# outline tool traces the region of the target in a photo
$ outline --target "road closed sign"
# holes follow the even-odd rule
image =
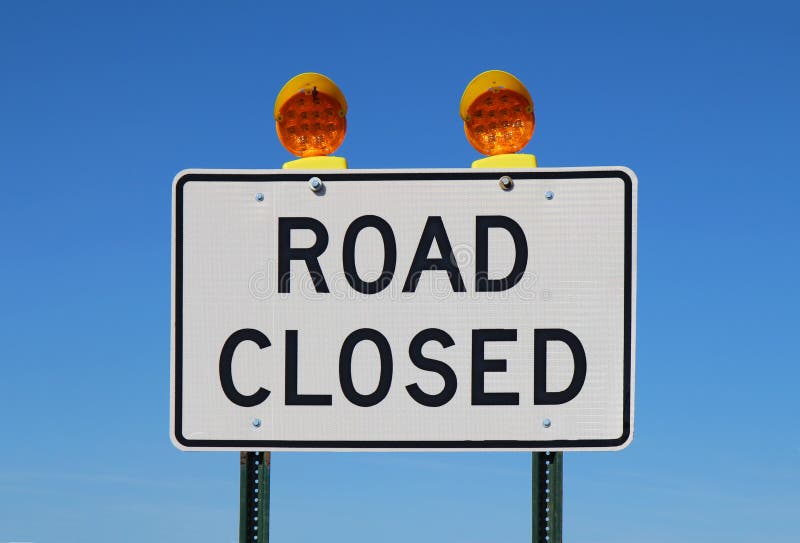
[[[538,450],[619,449],[629,444],[633,433],[637,178],[622,167],[518,170],[346,170],[308,173],[286,170],[187,170],[175,177],[173,200],[173,286],[171,436],[177,448],[209,450]]]

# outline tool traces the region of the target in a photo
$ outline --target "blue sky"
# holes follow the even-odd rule
[[[636,438],[623,452],[566,454],[564,540],[601,542],[748,541],[796,542],[800,536],[800,452],[797,332],[800,181],[796,165],[800,106],[798,9],[793,2],[642,2],[394,3],[146,2],[0,2],[0,300],[0,541],[77,543],[162,541],[229,542],[237,540],[238,460],[236,453],[182,453],[169,438],[170,181],[186,167],[272,168],[291,158],[278,142],[271,117],[273,98],[285,81],[300,71],[320,71],[337,81],[349,99],[348,136],[339,152],[354,168],[465,167],[478,156],[464,138],[458,112],[459,95],[473,75],[490,68],[507,69],[526,83],[535,100],[538,126],[528,149],[543,166],[627,165],[639,176],[639,239]],[[527,453],[274,454],[272,541],[488,542],[530,540],[530,462]]]

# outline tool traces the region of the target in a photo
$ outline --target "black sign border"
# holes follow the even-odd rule
[[[418,170],[364,171],[353,170],[325,171],[323,176],[326,181],[441,181],[449,180],[484,181],[511,175],[515,180],[546,179],[619,179],[624,183],[625,243],[624,251],[625,267],[624,290],[624,334],[623,433],[617,439],[524,441],[508,440],[458,441],[308,441],[187,439],[182,433],[183,323],[182,312],[183,290],[183,189],[186,183],[232,181],[242,182],[309,181],[309,172],[298,173],[290,170],[262,173],[240,171],[205,173],[188,171],[180,176],[174,184],[174,308],[174,362],[173,419],[174,439],[185,448],[214,448],[238,450],[302,449],[476,449],[500,449],[539,450],[617,448],[627,444],[632,434],[632,265],[632,250],[633,182],[627,170],[613,169],[534,170],[518,171],[484,169],[455,171]]]

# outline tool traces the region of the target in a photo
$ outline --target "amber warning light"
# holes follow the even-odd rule
[[[277,96],[274,109],[274,115],[278,137],[284,147],[291,153],[299,157],[318,157],[332,154],[342,143],[345,137],[347,104],[343,94],[336,84],[324,75],[316,73],[304,73],[294,77],[286,83]]]
[[[468,141],[482,154],[489,156],[516,153],[525,147],[532,137],[535,125],[532,98],[525,86],[512,74],[498,70],[491,70],[478,75],[468,84],[463,94],[460,105],[460,115],[464,123],[464,128]]]

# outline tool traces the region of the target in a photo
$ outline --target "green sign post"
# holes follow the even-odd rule
[[[240,452],[240,505],[239,538],[240,543],[267,543],[269,539],[270,478],[270,472],[271,452]]]

